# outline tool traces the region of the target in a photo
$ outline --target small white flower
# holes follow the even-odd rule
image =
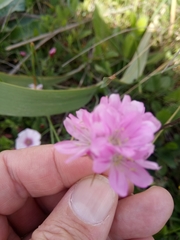
[[[33,146],[37,146],[41,144],[40,138],[41,140],[41,135],[38,131],[31,129],[28,128],[22,131],[18,134],[18,138],[15,141],[15,148],[18,149],[25,148]]]
[[[29,84],[28,87],[32,89],[41,90],[43,89],[43,84],[39,84],[35,86],[35,84],[31,83],[33,84]]]

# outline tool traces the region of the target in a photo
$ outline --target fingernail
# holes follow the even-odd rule
[[[113,190],[110,186],[107,178],[101,175],[96,175],[96,176],[93,180],[93,176],[85,178],[76,184],[72,193],[70,203],[72,209],[75,215],[81,220],[86,223],[93,225],[98,224],[102,222],[107,218],[112,207],[116,200],[117,196]]]

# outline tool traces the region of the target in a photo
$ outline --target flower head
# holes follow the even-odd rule
[[[54,47],[50,49],[49,52],[49,56],[52,57],[54,56],[56,52],[56,48]]]
[[[20,55],[23,57],[25,57],[27,53],[24,51],[20,51]]]
[[[40,84],[36,85],[32,83],[33,84],[29,84],[28,87],[32,89],[41,90],[43,89],[43,84]]]
[[[77,118],[71,115],[65,120],[64,124],[67,130],[76,140],[68,141],[56,144],[56,149],[61,152],[65,153],[74,154],[70,159],[71,160],[84,155],[87,154],[93,159],[93,169],[95,173],[102,173],[106,171],[109,173],[109,181],[114,190],[121,196],[126,196],[128,191],[128,180],[137,186],[144,188],[152,183],[153,179],[144,168],[158,170],[159,168],[158,164],[147,160],[148,157],[153,153],[154,149],[153,141],[155,132],[160,128],[161,124],[150,112],[145,112],[144,104],[141,102],[131,100],[130,96],[125,96],[122,101],[118,94],[113,94],[108,97],[102,97],[99,105],[98,105],[91,114],[85,110],[79,110],[77,113]]]
[[[40,138],[41,140],[41,134],[37,131],[32,129],[26,128],[26,129],[22,131],[18,134],[18,138],[15,141],[15,148],[18,149],[25,148],[33,146],[37,146],[41,144]]]

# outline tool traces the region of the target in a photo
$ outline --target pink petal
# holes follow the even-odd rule
[[[152,184],[153,180],[152,176],[143,168],[137,164],[132,162],[130,162],[129,161],[128,166],[126,169],[126,175],[130,180],[132,183],[139,187],[145,188]]]
[[[73,155],[67,159],[67,162],[73,161],[74,160],[86,154],[87,154],[88,150],[88,148],[85,144],[84,146],[82,145],[77,141],[61,141],[63,142],[59,142],[54,145],[55,148],[58,152],[69,155]]]
[[[56,52],[56,48],[54,47],[50,49],[49,52],[50,57],[54,56],[54,55]]]
[[[162,168],[155,162],[144,160],[137,160],[136,163],[143,167],[143,168],[155,170],[159,170]]]
[[[55,144],[54,145],[56,150],[60,152],[60,153],[71,154],[75,154],[81,145],[80,146],[79,141],[74,141],[68,140],[66,141],[59,142]]]
[[[132,107],[133,105],[134,110],[138,111],[140,113],[144,113],[145,112],[145,108],[143,103],[138,101],[133,100],[131,103]]]
[[[124,95],[122,102],[123,105],[126,105],[130,103],[131,101],[131,97],[128,95]]]
[[[132,158],[135,154],[135,153],[134,149],[133,149],[129,147],[130,148],[124,147],[120,148],[115,151],[117,152],[121,155],[127,158]]]
[[[101,104],[106,104],[104,105],[108,104],[108,97],[106,96],[102,97],[101,96],[100,103]]]
[[[145,120],[151,121],[154,125],[155,127],[155,131],[159,130],[161,126],[161,122],[156,118],[154,117],[152,113],[148,112],[146,112],[143,117],[144,121]]]
[[[90,127],[91,125],[91,116],[92,114],[88,112],[88,111],[84,109],[79,109],[81,110],[76,111],[77,118],[83,122],[84,122],[84,124]]]
[[[120,96],[117,94],[111,94],[109,97],[109,102],[110,106],[114,107],[116,110],[120,108],[121,104]]]
[[[78,151],[73,155],[66,160],[67,163],[75,160],[83,156],[87,155],[88,151],[88,149],[86,148],[83,149],[82,147],[81,149],[78,150],[80,151]]]
[[[143,159],[146,160],[154,151],[154,145],[151,143],[147,144],[143,146],[140,146],[138,150],[136,150],[136,152],[134,156],[133,157],[134,160],[139,160]]]
[[[124,172],[119,169],[112,167],[110,170],[109,174],[109,178],[110,184],[115,191],[117,193],[122,197],[126,197],[128,193],[128,181],[124,174]]]
[[[77,122],[77,118],[71,115],[70,114],[71,120],[68,116],[64,121],[64,125],[68,133],[76,139],[83,141],[81,142],[86,142],[88,143],[90,139],[89,138],[89,131],[86,127],[81,124]]]
[[[110,167],[110,163],[109,160],[105,159],[103,159],[97,158],[99,159],[93,158],[93,170],[95,173],[99,173],[99,174],[104,172]]]

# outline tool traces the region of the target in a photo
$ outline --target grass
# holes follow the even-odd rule
[[[161,232],[156,235],[154,239],[180,239],[179,223],[180,215],[180,178],[179,174],[180,166],[180,130],[179,123],[180,113],[179,109],[180,97],[179,67],[180,57],[180,32],[179,28],[180,20],[178,14],[180,10],[179,1],[139,0],[134,1],[110,0],[100,1],[80,0],[66,1],[53,0],[47,1],[29,0],[25,1],[20,0],[14,5],[10,4],[5,7],[0,6],[0,21],[1,25],[0,38],[0,103],[0,134],[0,150],[13,149],[15,140],[19,131],[28,127],[38,130],[42,135],[42,144],[50,143],[69,138],[62,125],[63,120],[68,113],[67,109],[72,112],[82,106],[91,111],[98,102],[100,97],[115,92],[121,95],[130,94],[132,98],[144,102],[147,110],[153,112],[165,127],[158,134],[155,142],[156,150],[151,159],[158,162],[162,167],[160,171],[154,174],[156,184],[164,187],[170,191],[175,201],[175,209],[171,218]],[[35,96],[26,88],[29,83],[43,83],[46,93],[42,91]],[[52,47],[56,47],[57,51],[52,58],[48,53]],[[6,89],[7,97],[2,97],[1,89]],[[21,51],[27,52],[25,58],[20,55]],[[48,106],[50,97],[54,104]],[[32,101],[27,100],[27,91],[29,97]],[[13,112],[7,109],[18,109]],[[81,90],[81,99],[78,95]],[[69,101],[73,95],[73,101]],[[89,87],[93,89],[90,93]]]

